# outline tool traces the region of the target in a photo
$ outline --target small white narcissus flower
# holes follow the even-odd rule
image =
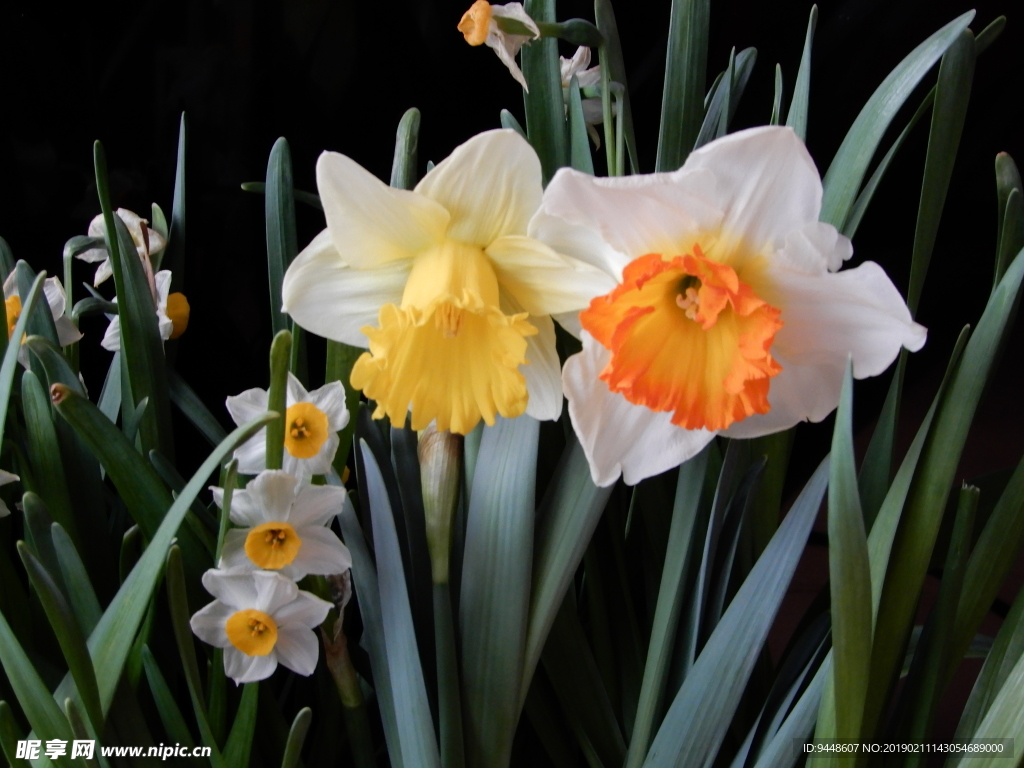
[[[21,480],[18,475],[2,470],[0,470],[0,486]],[[10,515],[10,510],[2,499],[0,499],[0,518]]]
[[[60,346],[67,346],[80,340],[82,335],[72,321],[66,314],[67,300],[64,289],[59,279],[54,276],[44,279],[43,292],[53,319]],[[16,270],[10,273],[3,285],[7,320],[8,338],[12,336],[17,322],[22,312],[22,302],[17,283]],[[19,361],[24,365],[28,365],[27,349],[21,348],[19,352]]]
[[[615,282],[595,266],[562,255],[527,235],[527,225],[539,206],[543,192],[540,162],[533,148],[514,130],[492,130],[473,137],[435,167],[410,191],[389,187],[343,154],[323,152],[317,163],[317,182],[328,226],[291,263],[282,282],[283,307],[301,327],[324,337],[369,349],[353,366],[350,383],[377,403],[374,418],[388,417],[401,425],[411,411],[412,429],[420,430],[436,419],[437,430],[467,434],[482,420],[491,425],[498,414],[509,419],[525,413],[539,420],[558,419],[563,404],[552,314],[582,310],[591,296],[613,288]]]
[[[675,172],[601,179],[565,169],[555,174],[529,233],[560,251],[597,265],[618,283],[612,291],[597,295],[577,319],[565,318],[566,327],[582,337],[583,350],[566,361],[562,376],[571,418],[597,485],[608,486],[622,474],[628,485],[671,468],[699,452],[717,434],[746,439],[781,431],[803,421],[822,421],[837,405],[849,355],[857,379],[878,375],[892,363],[902,347],[915,352],[925,343],[926,330],[913,321],[905,302],[882,268],[871,261],[839,272],[853,251],[850,241],[819,219],[823,185],[803,142],[787,127],[761,127],[730,134],[691,153],[682,168]]]
[[[286,395],[284,471],[302,480],[307,480],[313,475],[323,475],[329,472],[340,441],[337,433],[347,425],[350,415],[346,407],[344,386],[339,382],[331,382],[309,393],[294,375],[289,373]],[[226,399],[226,407],[236,424],[242,425],[268,410],[268,390],[253,388]],[[238,471],[243,474],[257,474],[266,469],[266,427],[235,450],[234,456],[239,462]]]
[[[163,235],[147,226],[149,222],[128,209],[119,208],[114,211],[122,220],[131,236],[141,258],[146,259],[167,247]],[[76,258],[89,263],[99,263],[94,279],[94,286],[98,286],[113,275],[107,251],[104,247],[90,249],[78,254]],[[106,236],[106,227],[103,214],[99,214],[90,222],[87,233],[89,237],[102,238]]]
[[[175,339],[181,336],[187,328],[190,314],[190,307],[184,295],[178,292],[169,293],[173,274],[168,270],[160,270],[154,277],[156,293],[155,299],[157,319],[160,335],[163,340]],[[109,351],[120,351],[120,316],[114,316],[108,326],[100,345]],[[116,296],[113,301],[117,301]]]
[[[211,569],[202,576],[203,586],[217,599],[191,616],[191,628],[195,635],[208,644],[224,650],[224,673],[238,684],[258,681],[269,677],[280,663],[300,675],[309,676],[315,669],[319,653],[319,642],[313,630],[326,619],[331,604],[308,592],[300,591],[294,582],[276,573],[265,571],[227,571]]]
[[[502,5],[493,5],[484,0],[476,0],[470,8],[463,15],[458,25],[458,30],[463,33],[466,41],[472,46],[486,45],[494,50],[502,62],[521,86],[528,91],[526,80],[515,59],[523,45],[540,36],[538,27],[534,21],[525,11],[521,3],[515,2]],[[506,33],[498,25],[497,18],[509,18],[522,24],[532,34],[524,35]]]
[[[599,65],[589,69],[591,58],[591,49],[586,46],[579,46],[572,58],[560,57],[560,78],[563,91],[563,98],[568,104],[568,91],[573,76],[576,76],[580,89],[595,86],[601,82],[601,69]],[[603,106],[601,98],[583,98],[582,103],[583,116],[587,127],[588,134],[596,146],[600,148],[600,135],[593,126],[603,123]]]
[[[340,574],[351,568],[352,562],[348,549],[328,526],[331,519],[341,510],[346,494],[345,488],[333,486],[301,485],[297,478],[281,470],[269,470],[262,472],[243,489],[233,492],[230,511],[231,522],[241,527],[227,531],[219,567],[226,569],[243,568],[271,570],[297,581],[309,574],[324,575]],[[218,506],[223,507],[224,489],[215,487],[211,491]]]

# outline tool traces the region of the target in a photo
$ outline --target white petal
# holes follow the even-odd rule
[[[0,498],[0,518],[8,516],[11,514],[10,510],[4,501]]]
[[[105,247],[94,248],[79,253],[74,257],[88,263],[98,263],[108,259],[108,255]]]
[[[596,99],[582,99],[582,105],[583,115],[585,123],[589,126],[602,124],[604,119],[602,100]]]
[[[295,600],[299,592],[297,585],[291,580],[275,572],[260,570],[252,571],[252,578],[254,582],[257,595],[254,603],[251,607],[265,612],[274,617],[280,608]]]
[[[533,148],[514,130],[500,129],[481,133],[458,147],[419,182],[416,192],[436,201],[450,213],[451,219],[447,235],[452,239],[485,247],[504,235],[525,235],[529,221],[540,204],[542,193],[540,162]]]
[[[595,86],[599,84],[601,80],[601,74],[600,65],[587,69],[576,74],[580,88]],[[587,105],[588,103],[601,105],[603,110],[601,99],[594,98],[590,99],[584,99],[583,103],[585,119],[588,111]],[[597,122],[601,122],[600,118]]]
[[[98,286],[113,276],[111,260],[107,259],[100,263],[94,275],[94,286]]]
[[[213,500],[217,507],[221,509],[223,508],[224,492],[223,488],[215,486],[209,486]]]
[[[105,236],[106,231],[104,215],[102,213],[95,216],[90,222],[87,229],[88,236],[93,237],[101,237]]]
[[[340,574],[351,568],[352,564],[350,552],[332,530],[326,527],[304,527],[297,532],[302,541],[297,557],[282,573],[293,579],[299,579],[309,574],[323,575]]]
[[[569,87],[572,76],[577,75],[589,66],[591,59],[591,52],[588,46],[579,46],[571,58],[560,57],[560,77],[562,88]]]
[[[822,187],[817,169],[804,144],[790,127],[763,126],[729,134],[692,152],[678,173],[682,176],[697,170],[711,171],[716,179],[715,185],[707,190],[705,198],[726,213],[722,225],[725,234],[740,238],[756,251],[762,253],[780,248],[786,235],[791,231],[818,220],[821,205]]]
[[[101,343],[101,347],[109,351],[115,352],[120,350],[119,316],[114,316],[108,325]]]
[[[16,270],[12,270],[4,282],[3,287],[5,299],[8,299],[16,295],[20,295],[17,284],[17,277]]]
[[[74,343],[82,339],[83,335],[69,318],[65,316],[54,317],[55,327],[57,333],[59,345],[64,347]]]
[[[518,21],[528,28],[533,34],[532,37],[535,38],[539,36],[539,30],[535,21],[527,13],[521,3],[517,2],[512,2],[504,4],[491,4],[492,17],[499,17],[510,18]],[[518,37],[526,37],[524,36],[515,36]]]
[[[227,396],[225,403],[226,407],[234,422],[240,426],[255,418],[268,410],[268,391],[257,388],[253,388],[234,396]]]
[[[6,485],[13,482],[20,481],[20,477],[16,474],[0,469],[0,486]]]
[[[166,308],[167,298],[169,294],[172,278],[172,274],[170,270],[159,270],[154,277],[154,282],[157,290],[158,298],[158,306],[162,308]]]
[[[286,386],[286,404],[289,407],[299,402],[308,402],[309,400],[307,391],[300,381],[294,374],[289,371]]]
[[[539,317],[531,316],[527,319],[539,330],[538,334],[526,338],[527,344],[526,357],[528,364],[518,368],[525,378],[529,398],[526,413],[533,418],[541,421],[558,419],[561,414],[563,402],[560,363],[555,343],[555,335],[554,324],[550,317],[543,316]]]
[[[854,269],[814,276],[776,269],[770,273],[775,289],[781,297],[783,327],[776,336],[772,352],[784,370],[771,380],[768,398],[771,410],[765,414],[752,416],[731,426],[724,434],[731,437],[754,437],[782,430],[802,421],[819,422],[834,410],[838,403],[847,357],[852,354],[856,379],[879,375],[893,362],[902,347],[916,352],[926,341],[926,329],[912,321],[902,297],[881,268],[873,262],[867,262]]]
[[[620,281],[622,267],[637,257],[651,253],[658,253],[670,256],[688,252],[699,236],[718,230],[724,212],[714,204],[715,176],[706,170],[606,178],[599,178],[564,167],[558,171],[545,191],[540,214],[531,223],[530,234],[561,253],[584,260],[603,268],[612,267],[612,274]],[[606,245],[587,258],[586,252],[595,250],[595,232]],[[575,227],[560,226],[547,220],[556,217]]]
[[[63,287],[58,278],[54,277],[44,279],[43,292],[54,321],[65,313],[66,305],[66,295]]]
[[[283,307],[301,327],[326,338],[365,348],[369,343],[360,328],[377,325],[380,307],[388,302],[399,305],[412,265],[411,259],[397,260],[369,269],[353,269],[344,262],[335,248],[329,231],[325,229],[300,253],[288,268],[282,284]]]
[[[265,469],[266,455],[266,429],[263,428],[234,451],[233,458],[238,461],[238,473],[248,475],[256,475]]]
[[[367,269],[392,261],[408,259],[438,243],[443,238],[449,217],[443,207],[417,193],[389,187],[345,155],[325,151],[319,157],[316,168],[317,182],[333,244],[344,262],[358,269]]]
[[[321,526],[326,524],[337,514],[341,512],[347,493],[344,488],[329,486],[320,486],[308,485],[303,487],[296,498],[291,511],[290,524],[296,527]]]
[[[227,605],[219,600],[215,600],[202,608],[191,617],[190,624],[192,631],[200,640],[214,647],[223,648],[230,646],[230,641],[227,636],[225,626],[228,619],[236,612],[235,608]]]
[[[287,668],[300,675],[309,676],[315,671],[319,652],[319,642],[315,633],[309,629],[297,626],[279,628],[275,649],[280,663]]]
[[[633,485],[646,478],[666,471],[696,455],[716,434],[705,430],[686,430],[671,424],[671,412],[655,412],[643,406],[632,404],[619,394],[612,393],[598,377],[609,360],[610,353],[588,334],[583,333],[583,351],[569,358],[563,370],[563,384],[568,401],[571,420],[588,460],[594,483],[603,487],[613,484],[621,474],[627,484]]]
[[[340,381],[333,381],[326,384],[322,387],[309,393],[307,400],[327,416],[330,432],[337,432],[344,428],[349,422],[349,415],[345,401],[345,387]]]
[[[579,316],[579,312],[570,312],[553,315],[553,319],[565,330],[579,340],[581,338],[582,328]]]
[[[329,472],[340,442],[338,434],[330,431],[327,438],[316,455],[307,459],[296,459],[302,477],[305,481],[313,475],[323,475]],[[289,455],[286,449],[285,454]]]
[[[515,61],[515,57],[525,43],[539,36],[539,32],[535,22],[525,11],[519,2],[500,5],[491,4],[492,17],[485,42],[487,46],[493,49],[520,85],[528,92],[528,87],[524,76]],[[494,17],[504,17],[516,19],[526,26],[533,33],[530,35],[518,35],[508,34],[499,29]]]
[[[249,558],[245,551],[245,544],[250,528],[235,528],[227,530],[220,561],[216,566],[221,569],[252,569],[256,567]]]
[[[212,595],[226,605],[234,610],[240,610],[256,607],[257,593],[253,577],[251,572],[241,570],[233,571],[210,569],[202,575],[202,582],[205,589]]]
[[[320,625],[325,619],[331,607],[330,603],[306,591],[298,591],[292,600],[278,608],[272,615],[275,621],[281,626],[303,627],[311,629]]]
[[[608,273],[590,264],[561,255],[539,241],[525,236],[506,236],[495,241],[485,251],[494,265],[501,287],[510,292],[531,315],[547,315],[581,310],[587,307],[591,299],[615,289],[616,281]]]
[[[224,657],[225,674],[239,684],[259,681],[270,677],[276,669],[278,661],[276,649],[264,656],[248,656],[232,646],[225,648]]]
[[[265,522],[279,521],[290,522],[291,509],[299,487],[299,482],[296,478],[282,470],[267,470],[262,472],[253,480],[247,484],[246,489],[255,504],[259,506]]]
[[[839,233],[832,225],[821,222],[812,222],[786,234],[782,248],[772,256],[772,262],[778,266],[796,271],[814,275],[837,271],[848,258],[852,257],[853,247],[849,239]]]

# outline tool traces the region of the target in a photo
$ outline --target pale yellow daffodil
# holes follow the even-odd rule
[[[556,419],[561,412],[562,396],[552,314],[579,311],[593,295],[612,289],[615,281],[598,268],[564,256],[525,234],[542,196],[540,162],[530,145],[513,130],[495,130],[473,137],[430,171],[412,191],[390,188],[345,155],[324,152],[317,163],[317,181],[328,225],[289,266],[282,285],[284,308],[300,326],[322,336],[369,349],[353,367],[351,382],[377,404],[374,417],[388,416],[399,425],[411,409],[413,429],[422,429],[436,419],[437,430],[466,434],[481,420],[491,425],[496,416],[515,417],[525,412],[538,419]]]

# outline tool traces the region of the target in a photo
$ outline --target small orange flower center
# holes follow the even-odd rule
[[[273,618],[264,612],[253,609],[245,609],[235,613],[227,619],[225,626],[227,636],[234,647],[249,656],[265,656],[273,650],[277,639],[277,626]]]
[[[311,403],[305,402],[300,402],[288,407],[286,414],[286,423],[285,446],[290,455],[302,459],[308,459],[316,456],[329,436],[329,427],[327,415]]]
[[[632,261],[624,270],[622,284],[605,296],[597,297],[580,316],[582,327],[613,354],[600,379],[631,402],[660,412],[673,411],[672,423],[687,429],[723,430],[736,421],[770,410],[767,398],[770,380],[783,369],[769,354],[775,335],[782,326],[779,309],[760,299],[749,285],[741,281],[732,267],[709,260],[696,244],[692,253],[666,260],[659,254],[647,254]]]
[[[258,568],[269,570],[277,570],[292,563],[302,546],[302,541],[290,524],[282,522],[268,522],[252,528],[245,539],[245,553]]]
[[[19,295],[13,295],[5,300],[8,334],[9,340],[13,334],[16,324],[22,312],[22,304]]]
[[[179,292],[175,292],[168,295],[166,305],[165,312],[167,316],[172,322],[173,326],[170,338],[175,339],[181,336],[186,330],[188,325],[190,313],[190,306],[184,294]]]
[[[466,42],[473,46],[479,46],[486,41],[492,14],[491,5],[487,0],[476,0],[470,8],[462,16],[457,28],[464,35]]]

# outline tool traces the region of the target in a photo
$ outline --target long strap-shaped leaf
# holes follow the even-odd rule
[[[539,423],[526,415],[513,419],[500,419],[495,425],[484,429],[475,471],[468,515],[460,591],[459,626],[462,654],[466,755],[469,768],[503,768],[509,761],[514,731],[519,717],[533,556],[535,476]]]
[[[440,761],[415,633],[398,537],[387,491],[377,463],[365,441],[360,441],[373,525],[374,544],[378,562],[378,581],[383,632],[387,653],[388,667],[402,753],[423,768],[440,768]]]
[[[660,127],[656,164],[656,171],[672,171],[681,167],[696,141],[704,116],[703,102],[705,93],[707,53],[710,7],[710,0],[672,0]]]
[[[810,85],[812,47],[818,16],[818,10],[817,5],[812,5],[809,18],[802,55],[794,88],[792,101],[787,116],[786,125],[792,128],[802,140],[806,140]]]
[[[561,87],[557,39],[548,38],[534,41],[523,48],[521,55],[523,73],[530,89],[524,95],[528,138],[540,158],[545,184],[554,174],[558,168],[568,164],[568,143],[566,134],[564,105]],[[555,22],[555,0],[526,0],[525,7],[527,13],[537,22]]]
[[[663,721],[644,764],[648,768],[700,768],[711,760],[722,741],[800,557],[826,488],[829,467],[827,458],[816,470],[732,601],[681,687]]]
[[[280,137],[274,143],[268,161],[265,202],[267,247],[272,329],[274,334],[291,328],[289,320],[282,310],[281,287],[285,271],[298,252],[290,149],[286,138]]]
[[[820,219],[842,230],[867,169],[881,139],[895,115],[920,81],[940,57],[974,18],[974,11],[969,11],[950,22],[927,39],[906,57],[886,78],[869,99],[846,135],[823,180],[824,191]]]

